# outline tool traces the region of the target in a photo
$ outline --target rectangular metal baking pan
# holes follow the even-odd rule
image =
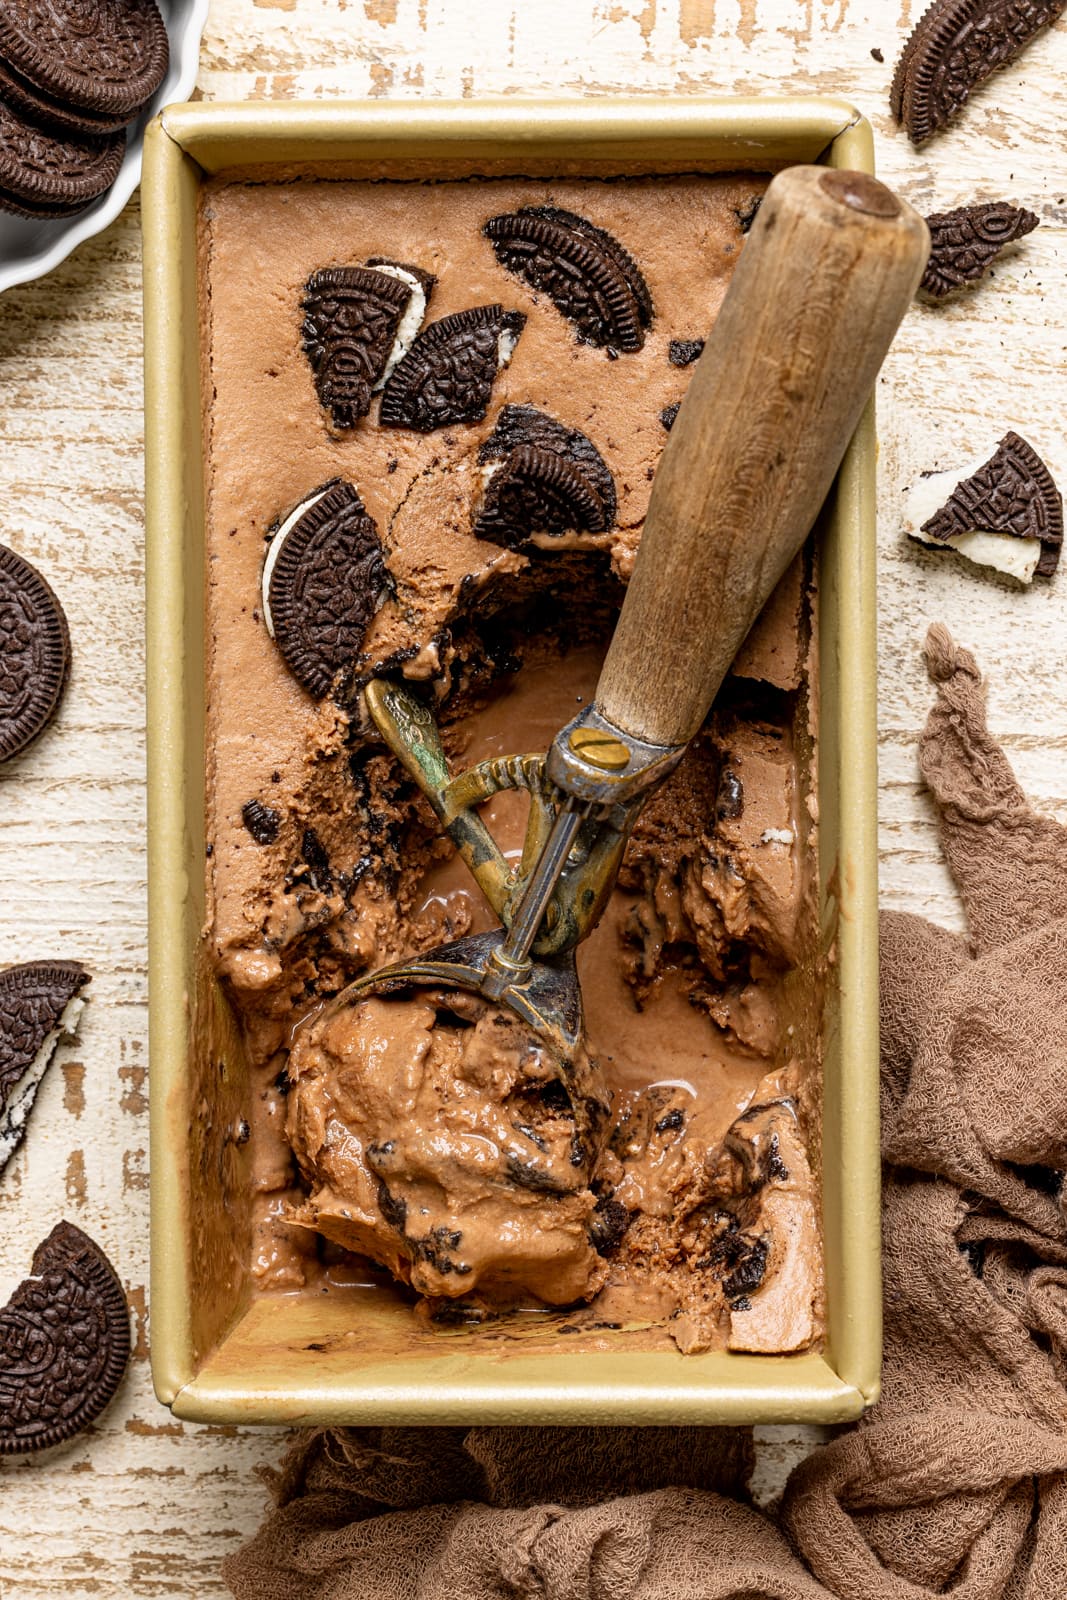
[[[152,1237],[152,1365],[157,1395],[180,1418],[214,1422],[391,1424],[837,1422],[855,1417],[877,1398],[881,1349],[878,1120],[874,422],[872,405],[854,436],[820,526],[820,882],[823,937],[833,959],[825,1029],[822,1171],[829,1334],[823,1352],[781,1357],[580,1349],[544,1356],[464,1330],[414,1344],[408,1335],[409,1311],[370,1295],[357,1323],[331,1298],[284,1296],[252,1300],[245,1280],[249,1223],[240,1160],[223,1134],[239,1111],[244,1068],[238,1033],[204,955],[204,534],[197,245],[197,190],[206,177],[249,168],[268,179],[304,170],[359,177],[768,170],[801,161],[873,171],[871,129],[851,105],[830,99],[613,99],[565,101],[187,105],[166,109],[146,133],[143,182],[148,634],[149,902]]]

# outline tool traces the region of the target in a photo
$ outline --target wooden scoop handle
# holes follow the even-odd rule
[[[635,738],[662,745],[683,745],[695,734],[749,629],[816,519],[900,321],[913,297],[930,249],[927,225],[911,207],[869,175],[814,167],[785,169],[769,186],[657,469],[636,566],[598,684],[596,706],[603,716]]]

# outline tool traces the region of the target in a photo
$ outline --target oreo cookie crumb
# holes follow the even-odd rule
[[[666,431],[671,431],[680,409],[680,402],[675,402],[659,412],[659,421]]]
[[[706,343],[702,338],[693,340],[671,340],[669,344],[668,358],[671,365],[678,368],[683,368],[689,366],[697,360],[703,351]]]
[[[274,843],[278,836],[281,821],[280,814],[257,799],[252,799],[242,807],[242,819],[245,827],[257,844],[266,845]]]

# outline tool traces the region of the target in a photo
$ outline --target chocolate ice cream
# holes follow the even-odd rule
[[[260,1210],[251,1271],[262,1292],[319,1285],[340,1248],[384,1266],[433,1316],[503,1316],[513,1307],[590,1305],[589,1317],[662,1325],[681,1348],[801,1349],[819,1338],[822,1290],[816,1185],[807,1151],[817,1149],[818,1066],[811,586],[803,558],[787,574],[690,752],[641,815],[603,921],[579,952],[588,1042],[611,1109],[590,1137],[544,1051],[514,1017],[468,995],[426,990],[338,1010],[332,998],[363,971],[497,922],[424,801],[369,722],[359,690],[375,673],[405,679],[435,714],[453,773],[490,756],[545,751],[557,729],[589,700],[632,565],[664,432],[658,414],[683,396],[689,375],[669,349],[705,337],[744,239],[741,219],[763,184],[747,176],[658,179],[206,185],[202,228],[209,439],[209,903],[213,954],[244,1030],[254,1087],[251,1127]],[[520,855],[527,797],[508,789],[481,809],[508,859]],[[405,293],[402,274],[419,286],[422,332],[404,322]],[[315,343],[300,322],[313,280]],[[373,278],[385,257],[393,287]],[[578,290],[558,262],[580,267]]]

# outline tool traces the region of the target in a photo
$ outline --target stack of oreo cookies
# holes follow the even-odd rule
[[[2,0],[0,7],[0,208],[34,218],[67,217],[85,208],[106,191],[118,174],[125,147],[125,129],[157,90],[167,70],[169,55],[166,27],[154,0]]]

